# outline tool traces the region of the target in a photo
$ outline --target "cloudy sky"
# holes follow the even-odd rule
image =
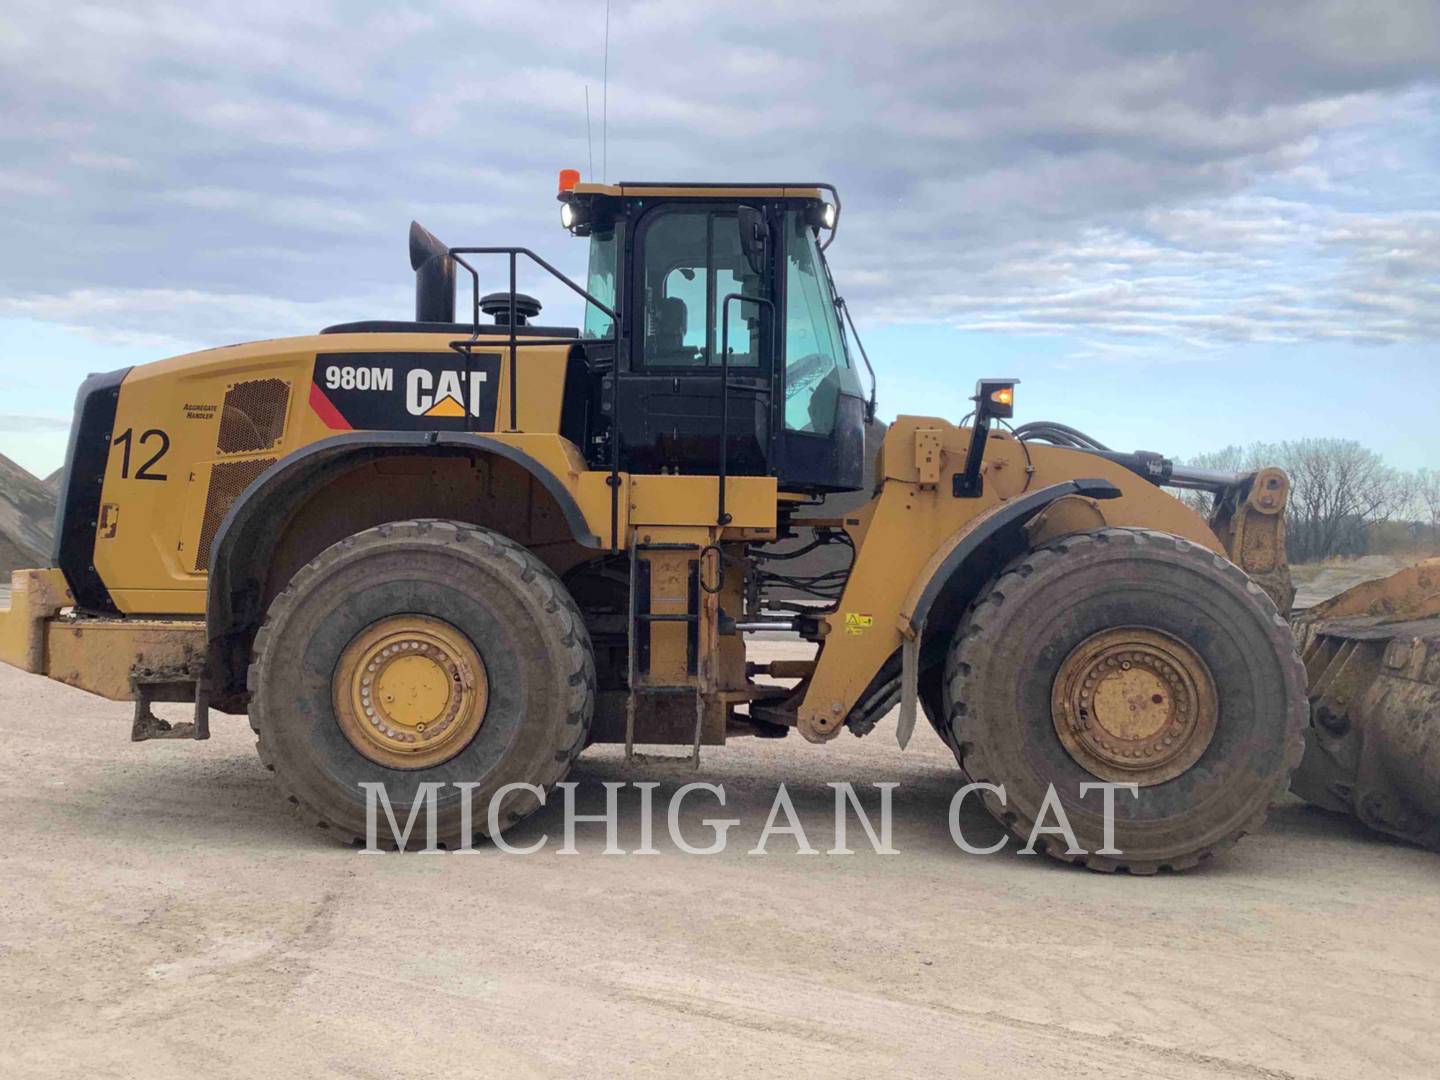
[[[309,332],[335,320],[407,316],[413,295],[404,237],[412,216],[452,244],[528,243],[578,273],[584,251],[558,227],[553,178],[561,166],[615,179],[828,179],[840,185],[846,211],[831,260],[881,375],[881,411],[959,416],[977,375],[1021,376],[1019,416],[1069,421],[1114,446],[1188,455],[1247,439],[1337,434],[1361,438],[1398,465],[1440,467],[1440,10],[1435,0],[1210,2],[701,4],[612,1],[608,93],[604,90],[605,1],[384,4],[252,1],[212,5],[5,0],[0,38],[0,451],[40,474],[60,465],[73,391],[82,375],[231,341]]]

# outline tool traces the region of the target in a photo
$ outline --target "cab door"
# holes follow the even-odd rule
[[[742,221],[753,230],[766,212],[761,208],[687,201],[661,202],[640,217],[634,232],[628,293],[631,307],[628,367],[618,408],[622,467],[631,472],[715,475],[724,452],[728,474],[767,475],[770,471],[774,319],[771,297],[771,247],[742,243]],[[721,379],[721,349],[729,343],[728,379]],[[728,438],[721,439],[721,411],[728,411]],[[725,301],[735,293],[752,299]]]

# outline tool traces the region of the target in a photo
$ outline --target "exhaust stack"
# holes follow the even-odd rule
[[[409,248],[411,265],[416,274],[415,319],[420,322],[438,322],[449,323],[455,321],[455,289],[456,275],[454,259],[449,256],[447,246],[417,222],[412,221],[409,234]]]

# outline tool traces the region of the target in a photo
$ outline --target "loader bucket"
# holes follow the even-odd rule
[[[1292,624],[1305,665],[1311,706],[1311,723],[1303,762],[1291,781],[1294,793],[1321,808],[1353,814],[1369,827],[1440,851],[1440,559],[1431,559],[1384,579],[1366,582],[1294,617]]]

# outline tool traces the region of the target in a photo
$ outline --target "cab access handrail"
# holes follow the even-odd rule
[[[619,321],[615,311],[551,264],[528,248],[511,246],[487,246],[483,247],[453,247],[447,249],[447,256],[468,272],[472,279],[472,335],[469,339],[452,341],[450,346],[467,356],[480,339],[480,296],[478,271],[463,255],[503,255],[508,257],[509,292],[508,347],[510,351],[509,407],[510,417],[509,431],[518,431],[518,372],[516,362],[519,341],[516,326],[517,266],[518,258],[522,254],[611,319],[610,342],[618,347]],[[525,344],[530,346],[540,345],[573,344],[573,338],[527,338]]]

